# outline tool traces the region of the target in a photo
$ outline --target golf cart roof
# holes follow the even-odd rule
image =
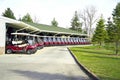
[[[25,33],[11,33],[11,35],[20,35],[23,36],[21,35],[25,36],[29,36],[31,34]]]
[[[16,35],[27,36],[39,37],[41,36],[33,34],[25,33],[11,33],[11,35]]]

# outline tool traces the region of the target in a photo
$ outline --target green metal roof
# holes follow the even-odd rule
[[[57,27],[43,24],[33,23],[27,22],[23,22],[19,21],[4,17],[0,17],[0,19],[6,22],[7,23],[14,25],[14,26],[11,27],[18,28],[20,29],[16,31],[18,31],[26,29],[28,29],[32,31],[46,32],[60,34],[65,34],[76,35],[83,36],[87,36],[87,34],[82,34],[79,32],[73,30],[67,29],[61,27]]]
[[[59,27],[52,26],[48,25],[35,23],[25,22],[26,23],[37,28],[42,32],[51,32],[56,33],[60,34],[58,33],[63,34],[70,34],[77,35],[88,36],[86,34],[82,34],[79,32],[72,30]]]

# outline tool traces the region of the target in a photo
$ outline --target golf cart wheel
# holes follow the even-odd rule
[[[8,54],[12,53],[12,50],[11,49],[7,49],[6,51]]]
[[[30,54],[32,53],[31,50],[26,50],[28,51],[25,53]]]

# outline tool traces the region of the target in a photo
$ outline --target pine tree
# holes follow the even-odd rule
[[[51,22],[52,26],[53,26],[57,27],[58,25],[58,23],[55,19],[54,17],[53,20]]]
[[[24,17],[23,15],[22,21],[27,22],[33,22],[33,21],[29,13],[27,13]]]
[[[101,46],[104,42],[107,37],[107,34],[105,28],[104,19],[101,17],[99,21],[97,23],[95,33],[93,36],[92,41],[95,42],[96,42]]]
[[[115,34],[114,35],[115,31],[115,26],[111,20],[110,19],[112,18],[108,18],[106,30],[108,35],[108,39],[105,41],[109,43],[109,42],[113,42],[114,41],[114,37],[113,37]]]
[[[7,8],[3,14],[2,12],[2,16],[7,17],[12,19],[16,19],[13,12],[10,8]]]
[[[113,25],[114,29],[114,34],[113,39],[116,45],[115,46],[115,50],[117,55],[119,50],[120,36],[120,4],[119,2],[114,10],[112,16],[113,14],[113,21],[114,27]]]
[[[22,21],[21,17],[19,17],[18,21]]]
[[[80,23],[79,18],[76,10],[75,13],[75,14],[72,20],[71,25],[72,27],[69,29],[75,30],[81,32],[82,32],[81,26],[82,28],[82,23]]]

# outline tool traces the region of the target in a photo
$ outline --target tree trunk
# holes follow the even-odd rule
[[[101,47],[101,43],[100,41],[100,45]]]
[[[102,43],[100,41],[99,44],[99,49],[101,47]]]
[[[115,51],[116,55],[118,55],[119,49],[119,42],[117,40],[115,43]]]

